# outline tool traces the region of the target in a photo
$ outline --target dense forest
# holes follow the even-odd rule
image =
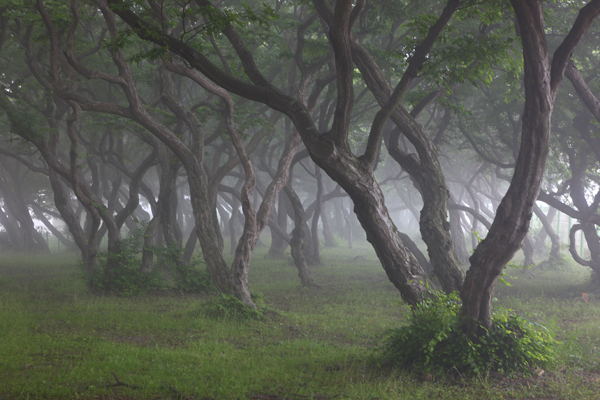
[[[408,305],[414,307],[437,296],[458,292],[466,335],[473,338],[494,327],[492,304],[496,287],[508,262],[518,253],[521,265],[550,269],[570,258],[600,277],[600,172],[599,27],[600,1],[495,0],[491,1],[336,0],[210,1],[52,0],[5,0],[0,3],[0,241],[3,251],[46,253],[70,250],[80,255],[88,290],[112,293],[138,285],[152,285],[167,263],[188,282],[201,263],[217,290],[256,310],[248,279],[257,246],[268,245],[267,259],[284,259],[288,247],[302,287],[316,286],[312,273],[321,263],[322,249],[354,246],[367,239],[386,275]]]

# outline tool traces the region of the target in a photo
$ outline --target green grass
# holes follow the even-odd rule
[[[267,248],[257,249],[250,274],[251,290],[264,295],[271,311],[260,321],[215,320],[204,316],[202,305],[210,300],[210,295],[196,296],[168,293],[129,298],[87,295],[74,257],[62,255],[40,256],[3,255],[0,259],[0,399],[78,398],[91,399],[322,399],[339,398],[362,399],[517,399],[533,398],[558,399],[600,399],[600,292],[587,283],[589,271],[572,265],[556,271],[510,271],[512,287],[498,287],[497,305],[511,308],[553,328],[562,344],[558,350],[559,359],[554,369],[532,377],[490,375],[472,379],[450,375],[445,379],[414,375],[408,372],[379,370],[369,361],[379,337],[386,330],[403,322],[409,310],[399,303],[400,296],[389,282],[370,248],[365,245],[354,249],[340,248],[324,251],[324,265],[312,269],[318,288],[301,288],[295,269],[289,260],[276,261],[263,259]],[[591,293],[587,303],[582,300],[581,293]]]

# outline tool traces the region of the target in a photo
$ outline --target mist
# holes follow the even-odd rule
[[[283,289],[314,292],[336,286],[340,276],[359,285],[364,263],[364,285],[383,282],[413,312],[434,299],[456,306],[456,331],[477,343],[501,323],[493,303],[505,292],[496,290],[499,282],[520,287],[509,271],[526,279],[540,277],[540,284],[561,271],[584,278],[568,283],[570,293],[596,293],[600,271],[600,176],[599,101],[597,97],[597,17],[600,2],[592,0],[580,9],[533,0],[484,4],[456,1],[315,1],[214,2],[132,4],[115,0],[65,1],[0,5],[0,252],[7,257],[68,258],[67,265],[77,265],[81,296],[213,296],[241,305],[239,313],[261,313],[265,305],[252,286],[267,285],[266,267]],[[127,387],[113,372],[116,385]]]

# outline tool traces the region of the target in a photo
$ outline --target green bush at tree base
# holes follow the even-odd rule
[[[238,320],[242,321],[249,320],[262,320],[265,316],[265,312],[270,310],[265,305],[264,297],[261,294],[251,293],[252,300],[256,303],[256,309],[245,305],[244,303],[234,296],[221,293],[220,296],[217,296],[206,303],[202,307],[206,316],[220,320]]]
[[[493,328],[489,330],[482,328],[483,334],[474,339],[464,333],[464,320],[461,314],[461,303],[457,294],[434,293],[432,297],[417,305],[408,320],[408,325],[393,329],[387,333],[378,351],[377,357],[383,366],[412,368],[416,373],[447,373],[458,372],[462,374],[475,375],[496,371],[507,373],[532,371],[536,368],[546,367],[554,359],[556,342],[551,332],[543,326],[518,315],[511,310],[502,309],[493,314]]]

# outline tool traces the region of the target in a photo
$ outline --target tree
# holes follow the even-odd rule
[[[496,216],[487,236],[476,249],[470,259],[471,263],[461,294],[463,302],[463,313],[468,319],[468,331],[474,333],[481,327],[488,329],[492,326],[492,301],[495,284],[505,265],[520,246],[528,230],[533,211],[533,207],[541,185],[548,150],[552,111],[558,90],[573,49],[581,40],[594,19],[600,14],[600,1],[593,0],[581,9],[568,35],[554,52],[551,58],[548,52],[544,24],[543,4],[540,0],[515,1],[511,1],[514,10],[523,47],[524,69],[525,103],[522,118],[522,131],[521,144],[515,167],[515,171],[508,190],[498,208]]]

